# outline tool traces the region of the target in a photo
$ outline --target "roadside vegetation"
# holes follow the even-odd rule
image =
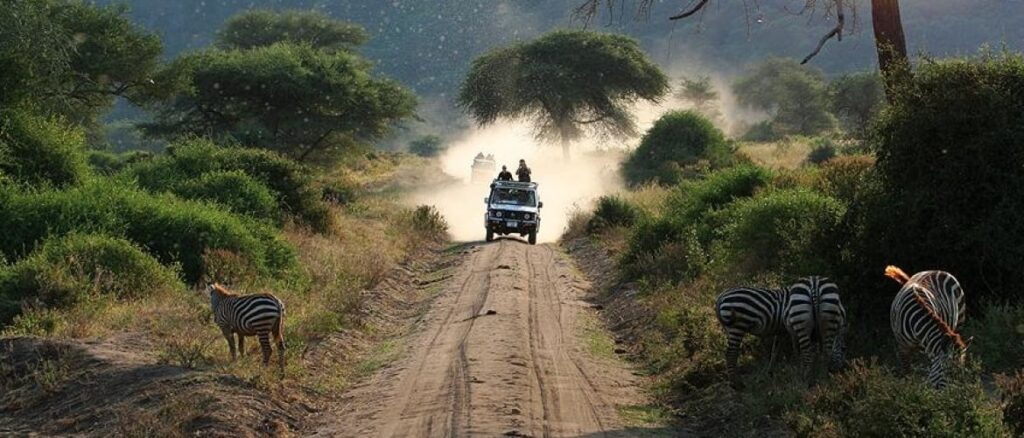
[[[660,125],[680,117],[671,113],[658,122],[622,169],[632,189],[599,199],[592,211],[578,211],[562,239],[571,248],[608,254],[616,268],[603,298],[633,356],[656,380],[655,393],[686,427],[717,436],[785,435],[806,436],[1013,436],[1020,435],[1021,369],[1024,364],[1024,302],[1017,290],[1020,230],[1013,219],[1024,212],[1015,194],[1024,162],[1010,146],[1022,135],[1021,101],[1010,101],[1024,91],[1024,58],[1014,53],[984,52],[972,58],[929,60],[885,103],[875,94],[876,105],[848,101],[878,91],[877,80],[862,74],[826,83],[817,74],[794,75],[787,61],[771,61],[737,84],[737,92],[748,87],[758,93],[740,101],[776,111],[764,126],[749,127],[771,143],[740,143],[724,166],[692,165],[715,162],[724,135],[672,135],[666,142],[650,143]],[[770,368],[771,340],[747,339],[741,361],[741,383],[735,390],[725,379],[725,338],[714,312],[715,297],[727,287],[743,285],[783,286],[805,275],[825,275],[837,280],[850,318],[848,366],[830,377],[819,366],[817,383],[807,388],[788,342],[778,343],[780,357]],[[912,272],[940,268],[956,275],[967,293],[968,313],[964,336],[974,336],[967,366],[956,371],[952,387],[941,391],[928,387],[923,356],[909,376],[896,372],[895,343],[889,327],[889,305],[899,287],[881,274],[888,263]],[[812,108],[792,108],[784,102],[792,97],[778,89],[793,86],[822,95],[822,102],[802,102]],[[667,162],[680,164],[672,177],[664,176]],[[686,158],[648,160],[651,156]],[[810,109],[825,113],[811,118]],[[623,322],[623,315],[641,315]]]
[[[43,342],[110,341],[131,336],[131,354],[198,372],[241,377],[246,387],[280,398],[325,393],[343,388],[363,370],[357,351],[311,367],[305,361],[324,339],[343,331],[368,333],[381,328],[366,319],[364,292],[381,282],[395,267],[439,249],[446,237],[447,223],[432,207],[406,208],[393,193],[377,193],[396,172],[411,173],[430,164],[412,155],[375,153],[367,143],[385,134],[391,122],[409,117],[416,102],[411,92],[392,81],[374,76],[368,63],[350,50],[367,39],[363,29],[313,13],[249,13],[229,21],[217,48],[160,64],[160,40],[126,20],[123,9],[60,1],[16,2],[18,20],[7,24],[0,50],[5,61],[0,107],[0,225],[0,333],[6,339],[28,336]],[[216,281],[242,293],[272,292],[286,303],[285,335],[288,365],[282,377],[265,370],[254,354],[230,364],[225,342],[212,320],[202,284]],[[146,130],[167,142],[160,152],[106,152],[99,117],[118,97],[144,103],[158,115]],[[11,408],[29,406],[33,387],[50,395],[75,377],[73,361],[56,357],[51,368],[0,368],[1,405]],[[120,423],[116,430],[187,436],[201,412],[181,408],[173,395],[139,424]],[[73,51],[53,47],[62,35],[89,27],[92,38]],[[309,107],[335,114],[369,106],[377,109],[339,124]],[[294,30],[314,24],[323,28],[314,42]],[[198,104],[236,122],[205,118],[193,110]],[[294,78],[307,96],[277,89]],[[243,106],[226,92],[244,89],[247,101]],[[272,120],[272,114],[303,114],[299,120]],[[136,415],[125,410],[126,422]]]

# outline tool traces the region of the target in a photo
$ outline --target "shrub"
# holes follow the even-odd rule
[[[216,171],[205,173],[197,179],[184,181],[173,189],[174,193],[187,199],[208,200],[226,206],[230,211],[261,219],[279,220],[278,206],[272,192],[265,186],[244,172],[239,170],[233,171]]]
[[[1024,370],[1017,370],[1015,375],[996,375],[996,381],[1003,403],[1003,415],[1008,427],[1018,436],[1024,435]]]
[[[723,133],[718,129],[705,117],[694,111],[674,111],[666,114],[657,121],[644,136],[636,150],[629,156],[623,166],[623,171],[626,181],[631,185],[637,185],[652,181],[668,184],[676,182],[680,171],[688,166],[697,165],[700,160],[707,160],[712,169],[730,165],[733,148],[727,141]]]
[[[127,240],[104,235],[72,233],[64,236],[53,236],[44,241],[37,250],[7,269],[5,274],[0,275],[0,294],[8,304],[25,303],[40,303],[47,307],[67,307],[95,295],[106,294],[119,298],[131,298],[150,294],[157,290],[182,288],[174,269],[165,267],[137,246]],[[0,322],[6,322],[19,311],[21,306],[0,309]]]
[[[742,136],[741,139],[745,141],[762,143],[780,140],[783,136],[775,130],[775,128],[771,121],[766,120],[754,124],[749,127]]]
[[[988,53],[974,60],[954,59],[923,63],[912,79],[894,94],[892,105],[881,114],[870,134],[869,142],[877,152],[879,172],[884,183],[885,195],[897,209],[877,212],[881,230],[899,230],[873,238],[887,241],[894,250],[889,257],[905,266],[937,266],[954,273],[962,283],[971,287],[968,299],[975,305],[980,298],[1012,299],[1024,277],[1019,261],[1024,254],[1024,223],[1018,219],[1024,214],[1024,197],[1020,196],[1020,187],[1024,187],[1024,149],[1019,146],[1024,133],[1024,55]]]
[[[812,148],[804,162],[815,165],[820,165],[836,157],[838,153],[838,149],[834,141],[826,138],[818,138],[813,141]]]
[[[350,204],[357,199],[360,189],[359,185],[355,182],[343,177],[338,177],[324,180],[322,179],[319,186],[322,194],[322,199],[327,202],[342,206]]]
[[[864,189],[865,185],[871,183],[870,179],[874,177],[874,158],[867,155],[852,155],[850,156],[842,156],[831,159],[821,165],[816,175],[816,180],[813,184],[814,188],[825,194],[840,200],[848,204],[857,199]]]
[[[409,213],[409,221],[411,228],[421,236],[431,240],[442,240],[447,236],[448,225],[444,217],[434,206],[420,205]]]
[[[5,189],[0,196],[0,229],[6,230],[0,237],[0,251],[11,260],[23,257],[39,242],[52,235],[62,235],[74,232],[100,232],[125,238],[144,248],[164,264],[179,263],[187,281],[195,283],[203,272],[202,257],[207,249],[217,248],[231,250],[250,258],[262,274],[279,276],[288,273],[294,265],[295,253],[271,227],[205,204],[182,200],[170,195],[152,195],[132,186],[114,180],[98,179],[81,186],[66,190],[24,191]]]
[[[741,199],[713,215],[708,221],[714,235],[719,239],[713,252],[728,271],[749,275],[772,273],[784,278],[808,275],[829,275],[831,268],[826,261],[832,259],[828,253],[838,251],[836,231],[845,212],[845,206],[834,199],[817,193],[799,189],[771,191],[757,197]]]
[[[57,119],[35,116],[21,110],[8,111],[0,121],[0,174],[4,174],[16,182],[32,185],[50,185],[58,187],[81,183],[89,173],[85,153],[85,138],[83,132],[68,125]]]
[[[423,157],[436,157],[442,150],[442,139],[435,135],[427,135],[419,138],[409,143],[409,151],[416,155]]]
[[[123,170],[130,165],[136,162],[152,158],[153,154],[147,151],[133,151],[121,153],[116,153],[104,151],[90,150],[88,153],[88,162],[93,171],[100,174],[109,175],[115,174]]]
[[[264,150],[237,148],[222,148],[208,141],[196,139],[173,145],[169,148],[167,153],[152,160],[136,164],[128,170],[128,174],[137,179],[140,186],[152,191],[172,191],[182,181],[198,178],[207,173],[217,171],[242,171],[267,187],[274,193],[279,210],[297,216],[301,221],[319,231],[329,231],[333,226],[333,217],[322,199],[321,193],[313,187],[310,170],[299,164],[275,153]]]
[[[1011,371],[1024,364],[1024,304],[1002,304],[988,306],[980,313],[981,317],[975,317],[968,320],[965,329],[967,336],[973,337],[969,350],[974,355],[980,356],[985,369],[996,371]]]
[[[821,385],[810,391],[804,403],[798,404],[786,415],[787,421],[799,436],[938,437],[982,436],[986,437],[1009,436],[1002,422],[1002,414],[985,393],[980,384],[958,382],[943,390],[936,390],[929,387],[924,379],[899,379],[878,366],[867,366],[856,360],[848,370],[835,376],[831,385]]]
[[[603,196],[599,199],[594,213],[587,225],[587,232],[592,234],[608,228],[623,226],[631,226],[636,220],[639,213],[636,208],[629,203],[617,196],[610,195],[608,196]]]

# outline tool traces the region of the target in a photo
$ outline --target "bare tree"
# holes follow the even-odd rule
[[[888,92],[910,74],[910,64],[907,53],[898,0],[871,0],[872,21],[880,69]],[[836,24],[819,41],[814,50],[803,59],[802,63],[806,63],[816,56],[830,39],[841,41],[847,24],[847,13],[856,11],[856,0],[803,0],[803,7],[797,13],[813,12],[822,9],[826,14],[835,16]],[[638,17],[644,18],[648,17],[655,0],[584,0],[573,12],[576,18],[588,23],[604,9],[612,13],[617,5],[621,7],[628,1],[635,1]],[[676,14],[668,17],[669,21],[688,18],[704,11],[712,0],[691,0]],[[748,11],[751,6],[758,7],[758,0],[742,0],[744,11]]]

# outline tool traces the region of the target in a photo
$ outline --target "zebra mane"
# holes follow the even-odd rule
[[[213,290],[222,295],[229,296],[236,296],[238,295],[229,291],[218,283],[213,283],[212,286]]]
[[[925,301],[917,291],[917,287],[925,287],[915,283],[909,285],[911,295],[917,302],[936,323],[944,333],[948,337],[952,340],[957,347],[961,349],[966,349],[967,347],[961,336],[943,319],[935,312],[934,308]],[[885,271],[885,275],[897,281],[902,285],[906,286],[910,279],[904,271],[894,265],[888,265]]]

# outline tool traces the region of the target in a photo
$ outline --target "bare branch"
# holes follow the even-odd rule
[[[690,9],[683,12],[677,15],[669,17],[670,20],[676,20],[686,18],[693,15],[701,10],[708,4],[709,0],[700,0],[697,4]]]
[[[838,41],[842,41],[842,34],[845,22],[845,16],[843,0],[833,0],[835,4],[837,16],[837,24],[832,30],[822,37],[814,51],[802,60],[801,64],[805,64],[818,54],[829,39],[836,37]]]

